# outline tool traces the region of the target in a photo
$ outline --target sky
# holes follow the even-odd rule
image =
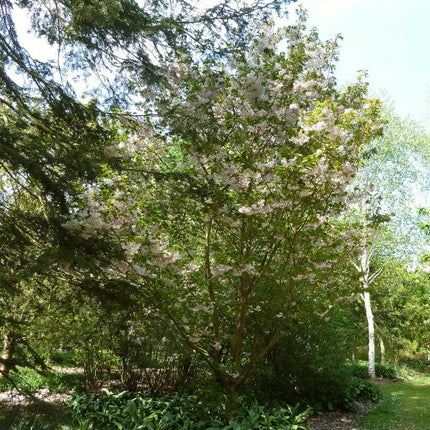
[[[339,85],[353,82],[356,78],[358,70],[368,70],[372,96],[380,97],[391,102],[398,114],[402,117],[410,116],[430,131],[430,0],[299,0],[292,7],[300,2],[309,12],[309,26],[317,28],[322,39],[330,39],[341,33],[343,37],[339,61],[337,67],[337,76]],[[52,55],[42,42],[27,37],[27,43],[37,43],[38,59]],[[217,0],[197,0],[198,6],[212,6]],[[21,18],[21,31],[30,24]]]
[[[354,81],[358,70],[368,70],[370,87],[372,95],[391,101],[397,113],[402,117],[411,117],[430,130],[430,0],[301,0],[300,3],[307,9],[309,16],[309,26],[317,28],[322,39],[330,39],[339,34],[343,36],[339,61],[337,67],[337,76],[339,85]]]

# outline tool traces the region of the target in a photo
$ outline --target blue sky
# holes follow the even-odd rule
[[[358,69],[368,69],[371,90],[373,95],[391,100],[397,113],[403,117],[410,116],[430,130],[430,0],[425,0],[301,0],[301,4],[309,11],[309,25],[318,29],[321,39],[333,38],[339,32],[343,37],[340,59],[337,68],[338,84],[354,81]]]

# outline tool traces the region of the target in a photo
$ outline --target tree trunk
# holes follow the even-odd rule
[[[381,363],[385,363],[385,345],[382,337],[381,336],[379,337],[380,347],[381,359]]]
[[[225,424],[229,424],[234,415],[237,411],[238,407],[238,402],[239,394],[238,390],[233,387],[230,387],[230,389],[228,393],[227,392],[226,407],[224,419]]]
[[[369,250],[365,247],[364,247],[360,256],[359,263],[353,263],[354,266],[360,274],[360,282],[364,292],[360,296],[364,302],[366,316],[368,328],[368,371],[369,377],[373,379],[376,377],[375,368],[375,335],[374,318],[372,310],[369,289],[369,287],[381,273],[384,267],[381,267],[371,274],[370,271],[370,264],[372,257],[376,250],[375,246]]]
[[[367,290],[363,294],[363,298],[366,312],[366,316],[368,325],[368,369],[369,377],[373,379],[376,378],[375,367],[375,338],[374,321],[373,314],[371,306],[370,294]]]
[[[3,344],[2,361],[0,365],[0,377],[9,377],[10,371],[13,363],[12,362],[14,353],[15,345],[15,336],[10,332],[6,331],[4,335]]]
[[[48,346],[46,362],[46,365],[50,366],[52,361],[53,346],[52,348],[52,346]]]

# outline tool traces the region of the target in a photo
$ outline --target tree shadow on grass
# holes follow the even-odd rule
[[[71,429],[75,428],[72,424],[71,416],[66,404],[62,403],[61,404],[49,402],[35,398],[30,398],[24,403],[14,403],[10,401],[0,403],[0,430],[27,430],[31,429],[36,430]]]

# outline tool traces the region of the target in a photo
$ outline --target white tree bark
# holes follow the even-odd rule
[[[381,359],[381,363],[385,363],[385,345],[382,336],[379,336],[380,345]]]
[[[382,267],[373,273],[370,273],[370,265],[371,259],[376,249],[374,248],[370,249],[370,251],[365,247],[364,247],[360,256],[359,263],[352,262],[353,264],[360,274],[360,281],[363,291],[360,295],[364,303],[368,328],[368,373],[370,378],[376,378],[375,367],[375,335],[374,318],[371,303],[371,299],[369,289],[369,287],[374,280],[380,275],[383,269]]]
[[[365,308],[368,327],[368,373],[370,378],[376,378],[375,367],[375,338],[374,321],[372,309],[371,304],[370,293],[366,290],[362,295],[364,303]]]

